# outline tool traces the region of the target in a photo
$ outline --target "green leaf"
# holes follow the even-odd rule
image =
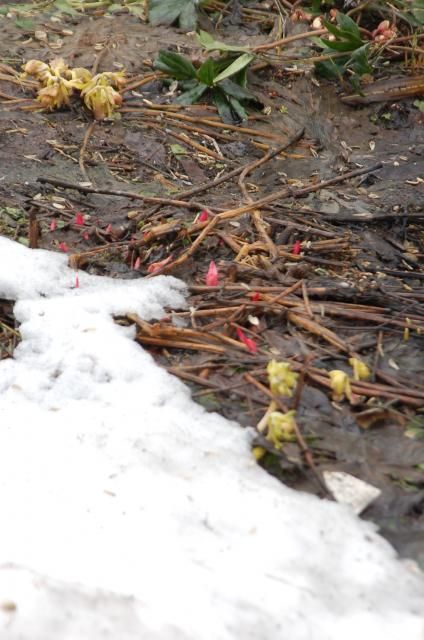
[[[17,18],[15,21],[15,25],[19,28],[27,32],[32,32],[34,29],[34,24],[32,20],[28,18]]]
[[[150,0],[149,9],[149,22],[154,26],[162,24],[163,25],[170,25],[177,20],[186,3],[185,0]]]
[[[348,58],[339,59],[339,65],[333,60],[323,61],[316,64],[315,67],[316,72],[323,77],[329,79],[335,79],[333,78],[341,79],[344,72],[343,63],[347,62]]]
[[[187,105],[192,104],[198,101],[200,97],[204,94],[208,87],[206,84],[200,83],[193,88],[179,96],[176,101],[178,104]]]
[[[322,38],[317,37],[313,37],[309,39],[312,41],[310,42],[317,46],[323,49],[327,49],[328,51],[327,45],[325,45],[322,39]]]
[[[123,8],[122,5],[116,3],[112,3],[114,4],[108,6],[107,11],[109,13],[113,13],[118,11],[122,11]],[[129,10],[131,10],[131,7],[128,7]]]
[[[209,86],[209,87],[213,86],[216,72],[216,66],[212,58],[209,58],[203,63],[197,72],[197,77],[199,81]]]
[[[181,12],[179,16],[179,25],[181,29],[188,31],[192,31],[196,29],[197,23],[196,4],[190,0],[186,2],[186,5]]]
[[[360,36],[359,30],[355,22],[349,18],[350,23],[356,26],[351,28],[345,29],[337,27],[330,22],[326,20],[323,21],[324,25],[328,31],[341,41],[345,41],[351,45],[349,49],[354,49],[363,45],[364,44]],[[343,14],[338,14],[338,22],[339,20],[339,16]],[[335,41],[331,41],[333,46],[334,42]]]
[[[324,19],[323,21],[323,25],[324,25],[328,32],[337,37],[342,37],[342,32],[337,26],[330,22]]]
[[[216,88],[213,93],[213,100],[215,105],[222,120],[227,123],[236,124],[240,124],[243,120],[247,119],[247,115],[242,105],[237,99],[223,93],[220,89]]]
[[[247,120],[248,117],[246,112],[243,106],[236,98],[229,96],[227,96],[233,111],[238,116],[237,121],[243,121]]]
[[[67,0],[55,0],[54,5],[54,7],[58,9],[65,14],[72,16],[74,16],[78,15],[78,12],[71,6]]]
[[[188,152],[186,148],[179,144],[173,144],[171,145],[170,146],[171,151],[175,156],[182,155],[187,155]]]
[[[232,81],[239,85],[240,86],[246,88],[247,86],[247,68],[249,67],[245,67],[245,68],[241,70],[232,77]]]
[[[154,68],[164,72],[171,76],[177,80],[184,80],[197,77],[197,73],[195,68],[191,62],[186,58],[176,53],[163,50],[162,49],[154,62]]]
[[[223,122],[231,124],[234,124],[234,114],[230,104],[225,94],[219,90],[215,89],[213,93],[213,101]]]
[[[360,31],[358,26],[354,20],[348,16],[338,11],[337,16],[337,22],[343,32],[350,35],[354,39],[361,41],[361,36]]]
[[[179,81],[179,88],[185,91],[191,90],[199,84],[199,82],[197,78],[192,78],[194,79]]]
[[[131,15],[133,15],[139,18],[144,18],[145,14],[145,10],[142,6],[126,5],[126,7]]]
[[[233,62],[223,71],[215,77],[214,81],[217,83],[225,79],[230,77],[238,72],[249,64],[254,59],[254,55],[247,53],[245,53],[240,56]]]
[[[310,12],[314,14],[320,14],[321,12],[321,0],[312,0],[310,7]]]
[[[196,26],[196,11],[195,13],[196,3],[194,0],[150,0],[149,11],[149,22],[153,25],[171,25],[178,19],[181,27],[188,30],[193,30]]]
[[[251,48],[247,47],[242,47],[235,45],[228,45],[220,41],[216,40],[208,33],[201,30],[197,36],[198,41],[205,49],[210,50],[214,50],[236,52],[249,52]]]
[[[423,114],[424,112],[424,100],[415,100],[413,104],[416,108],[418,108]]]
[[[227,53],[217,59],[214,59],[215,76],[216,76],[227,68],[231,64],[238,58],[238,54],[231,53]]]
[[[261,104],[254,94],[249,90],[241,86],[229,79],[225,79],[219,83],[219,88],[223,90],[226,94],[231,96],[239,100],[245,100],[252,101],[260,105]]]
[[[373,70],[368,60],[369,56],[369,51],[370,45],[366,44],[352,52],[350,59],[347,64],[353,71],[359,75],[371,74]]]
[[[358,48],[351,43],[353,42],[342,40],[327,40],[322,38],[321,40],[324,45],[328,48],[337,51],[346,52],[350,52]]]
[[[413,4],[411,9],[412,13],[415,18],[420,24],[424,24],[424,0],[416,0]]]

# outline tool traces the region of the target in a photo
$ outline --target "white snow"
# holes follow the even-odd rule
[[[292,491],[262,471],[251,459],[249,432],[194,404],[184,384],[155,365],[149,354],[133,341],[133,331],[116,325],[111,315],[136,312],[145,319],[160,318],[164,308],[183,305],[184,284],[168,276],[127,282],[79,274],[80,288],[74,289],[75,272],[67,267],[67,256],[27,248],[0,237],[0,297],[18,301],[14,308],[23,338],[13,358],[0,362],[0,640],[142,640],[352,640],[360,637],[373,640],[424,639],[424,579],[401,560],[369,523],[362,522],[346,507]]]

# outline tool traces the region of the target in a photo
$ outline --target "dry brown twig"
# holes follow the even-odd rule
[[[79,156],[79,165],[81,172],[88,182],[93,183],[87,173],[84,162],[84,158],[86,150],[89,140],[93,133],[96,123],[94,119],[88,126],[80,149]]]

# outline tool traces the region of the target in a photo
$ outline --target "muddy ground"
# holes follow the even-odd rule
[[[189,311],[183,309],[150,328],[139,322],[139,340],[160,363],[191,385],[195,399],[207,408],[255,429],[270,403],[265,368],[270,359],[289,360],[302,377],[296,395],[283,406],[296,409],[303,443],[296,439],[278,450],[258,432],[257,442],[267,450],[260,464],[293,487],[325,495],[319,479],[323,470],[344,470],[380,488],[383,493],[362,515],[374,521],[403,556],[412,557],[424,567],[424,285],[424,151],[423,114],[412,99],[355,107],[341,103],[338,87],[314,77],[312,69],[293,70],[281,64],[252,71],[249,85],[264,103],[265,112],[251,112],[244,128],[223,126],[212,106],[172,107],[174,96],[156,79],[125,93],[124,107],[116,120],[92,124],[92,116],[77,103],[67,110],[49,113],[24,109],[10,98],[31,97],[27,90],[7,81],[0,82],[0,234],[50,250],[67,251],[73,264],[94,273],[123,278],[155,277],[155,264],[172,256],[163,271],[184,279],[190,288]],[[126,69],[128,75],[149,78],[156,53],[165,45],[198,59],[202,52],[193,38],[175,28],[152,27],[133,14],[68,16],[54,11],[32,15],[30,24],[17,24],[14,16],[0,18],[0,62],[16,69],[32,57],[47,61],[60,54],[72,66],[98,67],[99,71]],[[354,387],[354,402],[333,400],[327,373],[337,368],[350,372],[348,360],[354,354],[370,366],[371,379]],[[218,39],[243,44],[267,42],[268,34],[240,18],[221,22]],[[0,301],[1,357],[11,356],[20,335],[13,321],[11,301]],[[281,191],[282,196],[256,209],[221,221],[196,245],[196,239],[214,215]],[[299,137],[286,151],[252,170],[239,184],[239,176],[213,187],[208,182],[261,158],[267,151]],[[219,286],[205,287],[205,276],[212,259],[218,267]],[[87,189],[134,191],[141,199],[83,191]],[[239,329],[256,344],[257,352],[245,348]],[[66,180],[76,188],[68,189],[41,180]],[[206,209],[209,220],[196,226],[196,214]],[[343,175],[363,168],[363,174],[346,180]],[[210,152],[193,148],[184,135]],[[191,206],[173,205],[171,200],[186,200]],[[77,212],[84,216],[84,226],[75,223]],[[133,318],[117,318],[118,323],[138,322]],[[204,186],[191,197],[183,193]],[[338,177],[336,184],[319,184]],[[292,252],[300,242],[301,253]]]

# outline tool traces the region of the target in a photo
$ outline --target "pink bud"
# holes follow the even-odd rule
[[[205,282],[207,286],[218,286],[219,282],[218,275],[218,271],[215,262],[212,260],[210,263],[207,274],[206,275]]]
[[[204,210],[199,214],[198,219],[199,222],[204,222],[208,220],[209,216],[208,212],[205,210]]]
[[[75,224],[79,226],[83,226],[84,224],[84,219],[83,215],[79,212],[77,212],[75,218]]]
[[[112,225],[110,224],[106,227],[105,232],[107,234],[111,234],[113,230]]]
[[[292,248],[292,254],[297,255],[299,255],[301,252],[301,241],[297,240],[294,244]]]
[[[141,258],[142,257],[138,256],[135,261],[133,266],[133,270],[138,270],[140,268],[141,264]]]
[[[78,273],[76,273],[75,280],[75,288],[79,288],[79,278]]]
[[[251,294],[251,300],[254,301],[259,301],[261,298],[261,294],[259,292],[255,292]]]
[[[57,228],[57,223],[56,219],[52,219],[52,220],[50,224],[50,231],[52,232],[56,230]]]
[[[83,234],[82,232],[82,236],[84,240],[88,241],[89,239],[89,234],[88,232],[84,232]]]
[[[172,253],[171,255],[164,259],[164,260],[153,263],[152,263],[148,266],[147,271],[150,275],[151,274],[155,273],[161,269],[172,260]]]
[[[60,250],[64,252],[68,252],[69,251],[69,247],[67,246],[66,242],[61,242],[59,245]]]
[[[252,353],[256,353],[257,351],[257,345],[255,341],[247,337],[241,329],[241,328],[237,327],[236,329],[237,335],[240,341],[244,343],[249,351]]]

